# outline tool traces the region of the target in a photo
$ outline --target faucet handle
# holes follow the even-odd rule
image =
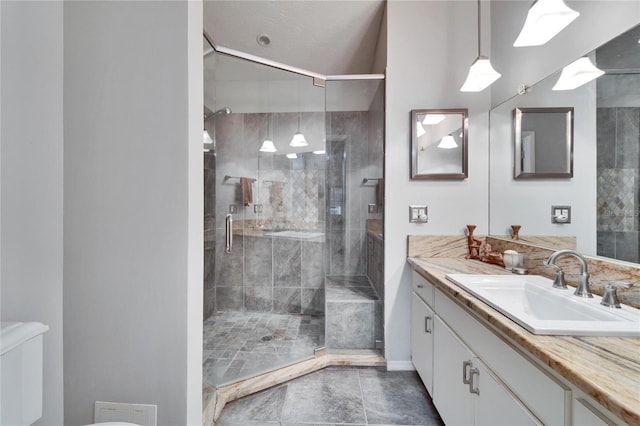
[[[602,298],[600,304],[609,307],[621,308],[621,306],[617,294],[617,290],[619,287],[628,288],[632,287],[634,285],[631,283],[616,281],[612,281],[607,284]]]

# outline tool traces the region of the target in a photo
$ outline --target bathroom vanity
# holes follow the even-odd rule
[[[512,425],[516,424],[581,425],[640,424],[640,337],[587,337],[534,335],[445,277],[452,273],[487,274],[510,274],[501,267],[461,258],[424,258],[410,257],[408,261],[412,268],[411,352],[414,365],[446,424],[471,424]]]

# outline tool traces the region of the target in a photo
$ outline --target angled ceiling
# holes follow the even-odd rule
[[[204,30],[214,44],[317,73],[330,75],[371,73],[375,52],[384,12],[386,0],[361,0],[357,1],[341,0],[204,0]],[[264,34],[268,35],[271,42],[266,48],[258,44],[257,37]]]

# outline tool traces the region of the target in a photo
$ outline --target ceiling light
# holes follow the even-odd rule
[[[419,138],[425,134],[426,134],[426,132],[424,128],[420,122],[419,121],[416,123],[417,129],[417,137]]]
[[[265,34],[261,34],[256,37],[256,39],[257,43],[261,46],[264,47],[268,47],[271,43],[271,39],[269,35]]]
[[[439,148],[446,149],[453,149],[458,147],[457,143],[456,143],[454,138],[450,135],[446,135],[448,136],[443,137],[437,147]]]
[[[266,139],[268,140],[264,140],[259,150],[259,151],[263,152],[272,153],[277,151],[277,150],[272,140]]]
[[[460,90],[463,92],[480,92],[502,76],[491,65],[489,58],[481,56],[479,56],[471,66],[466,80]]]
[[[312,151],[313,154],[320,155],[324,154],[327,152],[324,149],[320,150]]]
[[[552,89],[553,91],[572,90],[585,84],[599,77],[605,73],[594,65],[589,58],[585,56],[564,67],[558,80]]]
[[[285,155],[287,156],[286,157],[290,159],[296,159],[298,158],[296,153],[289,153]]]
[[[478,0],[478,14],[477,12],[478,23],[477,28],[478,32],[477,36],[478,48],[478,56],[471,66],[467,77],[463,85],[460,89],[461,92],[480,92],[502,76],[492,66],[488,57],[481,55],[481,45],[480,41],[481,31],[481,5],[480,0]]]
[[[537,0],[529,9],[525,23],[519,35],[513,45],[514,47],[535,46],[543,45],[555,36],[580,15],[580,13],[566,6],[563,0]]]
[[[441,122],[446,118],[445,115],[441,114],[426,114],[424,119],[421,124],[429,125],[433,125],[437,124]]]

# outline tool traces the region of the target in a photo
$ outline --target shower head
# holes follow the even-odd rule
[[[207,120],[211,118],[215,117],[219,115],[227,115],[232,113],[231,109],[229,107],[225,107],[209,114],[205,114],[204,119]]]

